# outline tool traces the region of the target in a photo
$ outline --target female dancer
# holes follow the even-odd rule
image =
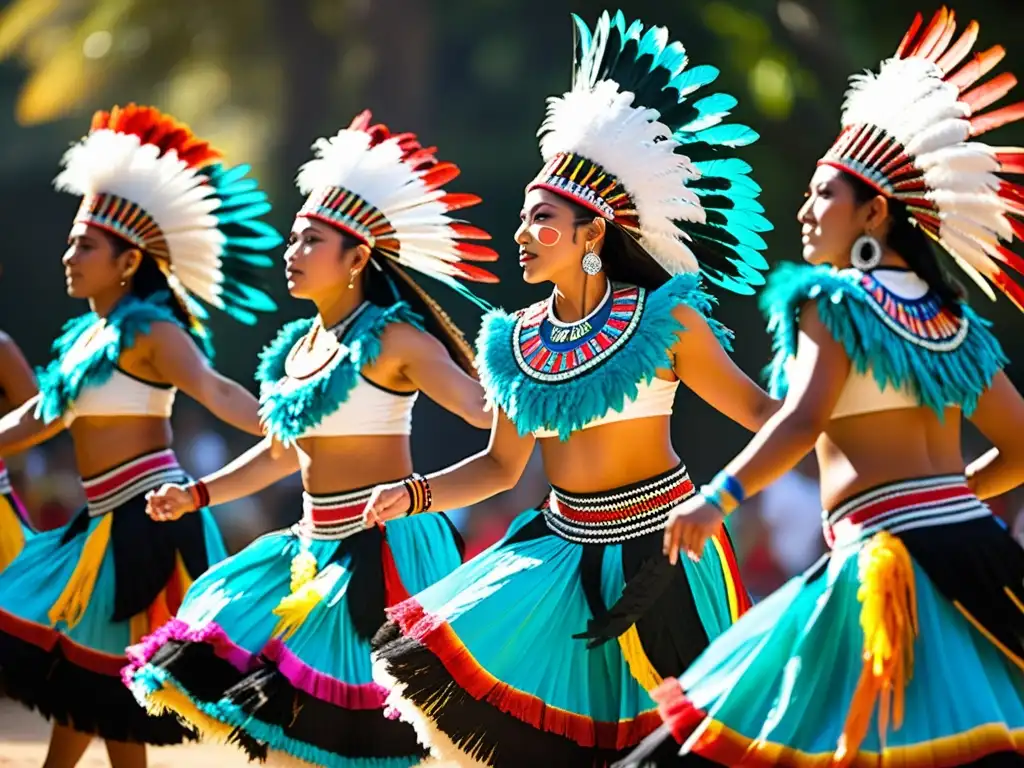
[[[660,555],[660,534],[670,509],[694,491],[670,440],[670,416],[679,380],[729,417],[754,431],[775,404],[731,362],[724,348],[728,332],[709,317],[712,299],[702,290],[699,266],[717,283],[749,293],[765,265],[757,230],[768,230],[747,165],[736,158],[705,159],[722,153],[723,145],[750,143],[757,135],[743,126],[718,124],[736,100],[720,94],[684,104],[683,98],[718,74],[712,67],[688,68],[681,44],[666,45],[666,31],[604,14],[594,34],[578,19],[577,67],[571,92],[550,101],[541,148],[547,164],[528,187],[517,237],[525,281],[554,283],[553,297],[512,315],[496,311],[486,318],[479,345],[481,379],[497,410],[489,449],[454,468],[376,491],[366,513],[368,524],[428,510],[467,506],[514,485],[539,438],[546,472],[554,487],[548,505],[518,517],[503,540],[433,587],[388,611],[392,621],[376,639],[375,678],[393,691],[387,701],[416,726],[435,756],[461,764],[605,766],[658,726],[658,714],[646,691],[682,669],[747,607],[730,542],[724,532],[712,543],[713,557],[672,569]]]
[[[45,767],[75,766],[94,734],[104,739],[114,767],[145,765],[145,744],[179,743],[187,732],[173,717],[148,718],[119,681],[126,648],[171,618],[191,580],[227,554],[212,518],[207,511],[169,527],[156,526],[144,513],[146,491],[185,477],[170,449],[169,419],[176,387],[201,403],[220,419],[252,434],[261,434],[257,402],[244,388],[221,377],[207,364],[211,341],[199,320],[206,315],[196,297],[248,323],[254,320],[253,310],[273,310],[271,299],[247,282],[255,269],[273,263],[260,252],[281,242],[276,232],[259,219],[270,207],[245,167],[227,168],[218,163],[218,153],[174,119],[148,107],[129,106],[95,114],[89,135],[67,152],[56,186],[83,197],[63,259],[69,295],[88,300],[92,311],[69,322],[54,346],[55,359],[40,376],[40,393],[0,421],[0,456],[18,452],[69,429],[89,504],[64,527],[34,536],[0,578],[0,666],[6,693],[56,721]]]
[[[683,548],[693,557],[736,505],[789,470],[816,443],[821,472],[824,534],[832,553],[767,599],[712,645],[679,681],[667,681],[657,695],[670,731],[690,750],[727,765],[1010,766],[1024,763],[1024,553],[980,500],[1004,492],[1024,481],[1024,401],[1001,370],[1006,361],[998,343],[941,272],[927,237],[939,243],[990,294],[984,274],[1024,310],[1024,292],[997,265],[1024,266],[1000,241],[1022,234],[1023,191],[996,174],[1024,172],[1024,150],[991,148],[970,138],[1024,116],[1022,106],[983,112],[1012,86],[1012,76],[975,84],[1004,54],[997,46],[965,62],[979,30],[973,21],[956,43],[954,15],[943,8],[922,32],[919,15],[893,58],[883,62],[879,75],[856,76],[846,102],[842,132],[811,179],[808,202],[800,209],[806,266],[781,268],[764,296],[777,351],[771,372],[777,390],[789,389],[783,407],[711,484],[671,516],[664,539],[671,560]],[[960,448],[960,414],[967,416],[997,447],[964,470]],[[627,764],[642,763],[643,748]]]
[[[492,250],[463,240],[490,239],[486,233],[450,218],[450,211],[479,203],[473,195],[446,193],[441,187],[459,173],[408,133],[393,135],[364,112],[346,129],[315,144],[316,156],[299,171],[298,186],[309,197],[295,219],[284,260],[290,294],[314,302],[318,316],[286,325],[263,354],[259,372],[263,416],[268,438],[225,468],[188,486],[167,485],[150,498],[150,514],[157,520],[174,519],[211,501],[218,504],[254,493],[300,469],[304,487],[302,520],[290,529],[269,534],[210,571],[191,587],[175,619],[135,649],[125,680],[150,711],[175,711],[208,738],[237,741],[253,759],[272,751],[322,766],[411,766],[424,757],[411,727],[383,716],[384,690],[372,682],[369,641],[385,620],[384,608],[432,584],[461,564],[461,539],[445,517],[425,516],[383,529],[363,530],[361,515],[373,484],[409,476],[412,409],[419,390],[480,429],[490,425],[480,384],[472,377],[472,351],[441,309],[405,272],[407,266],[452,284],[451,277],[494,281],[490,274],[461,260],[497,258]]]
[[[28,514],[13,490],[6,465],[0,458],[0,572],[20,553],[27,537],[32,536],[32,527]],[[35,396],[38,391],[37,383],[31,368],[20,349],[11,337],[0,331],[0,397],[4,401],[5,411],[20,406]]]

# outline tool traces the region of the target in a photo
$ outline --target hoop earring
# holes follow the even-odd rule
[[[581,264],[583,272],[589,276],[593,276],[599,273],[603,267],[603,262],[599,255],[589,245],[582,258]]]
[[[873,236],[869,234],[864,234],[855,241],[851,249],[851,265],[861,271],[869,271],[877,267],[882,260],[883,252],[880,242]]]

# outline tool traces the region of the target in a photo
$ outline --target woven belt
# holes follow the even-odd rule
[[[362,514],[372,493],[372,488],[364,488],[332,495],[315,495],[303,492],[303,519],[291,528],[297,535],[309,538],[325,540],[341,540],[364,530]]]
[[[918,528],[954,524],[991,515],[989,508],[970,491],[962,475],[949,475],[915,479],[888,484],[859,494],[839,505],[835,510],[822,512],[822,525],[826,543],[832,548],[855,542],[881,531],[896,532]]]
[[[543,511],[548,527],[560,537],[572,542],[586,544],[613,544],[642,536],[663,529],[667,521],[669,511],[694,493],[694,487],[688,476],[685,466],[681,465],[674,470],[630,486],[592,494],[571,494],[554,487]]]
[[[90,516],[100,516],[114,510],[126,502],[150,490],[155,489],[166,483],[188,483],[188,476],[178,463],[173,451],[166,449],[140,456],[99,475],[82,481],[86,497]]]

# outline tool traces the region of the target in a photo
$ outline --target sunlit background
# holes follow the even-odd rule
[[[0,194],[4,217],[0,325],[19,342],[34,365],[45,362],[48,345],[66,319],[86,307],[65,297],[60,255],[77,200],[49,188],[62,151],[86,130],[91,111],[132,100],[166,109],[223,149],[229,161],[252,163],[277,206],[272,220],[284,231],[301,202],[291,180],[315,138],[336,131],[365,107],[396,130],[412,130],[464,170],[451,189],[479,193],[486,201],[468,216],[495,235],[502,285],[482,288],[483,297],[510,310],[543,297],[545,289],[521,283],[512,239],[524,185],[540,167],[535,135],[547,97],[569,86],[572,45],[570,11],[593,24],[604,4],[529,0],[17,0],[0,6]],[[622,9],[628,17],[665,26],[687,46],[692,63],[712,63],[722,70],[717,86],[741,99],[735,115],[761,133],[761,141],[741,154],[753,164],[775,232],[768,235],[770,261],[798,258],[796,212],[815,161],[835,136],[846,77],[891,55],[919,5],[905,0],[635,0]],[[737,538],[752,591],[761,595],[818,553],[820,539],[813,460],[740,513]],[[67,439],[63,437],[11,463],[35,517],[45,528],[61,523],[81,498]],[[744,444],[744,432],[685,393],[676,407],[675,444],[697,480],[703,481]],[[257,352],[283,322],[312,311],[286,296],[281,274],[272,276],[281,313],[250,330],[219,319],[214,324],[220,370],[251,387]],[[179,454],[193,472],[210,472],[248,446],[252,438],[232,432],[180,396],[176,419]],[[419,471],[433,470],[483,448],[487,435],[462,425],[422,398],[415,415],[414,448]],[[291,523],[300,513],[297,481],[286,481],[256,498],[218,509],[234,549],[266,530]],[[1016,2],[973,0],[959,11],[982,22],[981,45],[1003,44],[1010,50],[1002,69],[1024,70],[1024,28]],[[747,371],[757,373],[769,359],[769,343],[754,298],[724,296],[718,317],[737,331],[736,358]],[[536,501],[537,484],[457,516],[473,551],[494,540],[514,512]],[[1010,375],[1023,382],[1021,319],[1005,300],[992,304],[975,291],[974,305],[993,321],[1015,364]],[[469,336],[476,335],[480,313],[441,287],[435,293]],[[994,132],[991,142],[1021,145],[1024,125]],[[996,508],[1012,520],[1021,500],[1004,497]],[[976,456],[985,445],[969,434],[965,452]],[[929,16],[936,6],[919,6]]]

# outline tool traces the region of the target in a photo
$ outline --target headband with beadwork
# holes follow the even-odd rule
[[[772,229],[757,199],[761,189],[750,177],[750,166],[730,151],[754,142],[759,136],[747,126],[723,122],[738,101],[725,93],[714,93],[694,99],[693,94],[716,79],[719,70],[709,65],[690,67],[686,50],[680,42],[669,42],[666,28],[628,24],[620,11],[612,17],[605,11],[593,31],[575,14],[575,60],[572,89],[560,97],[550,98],[540,133],[544,166],[527,188],[542,188],[560,193],[613,223],[640,243],[670,274],[702,270],[711,282],[734,292],[749,294],[762,283],[767,264],[760,252],[767,246],[759,233]]]
[[[957,39],[954,13],[942,7],[926,27],[919,12],[893,57],[882,62],[878,73],[854,74],[845,100],[840,135],[819,163],[836,167],[862,179],[884,195],[905,203],[912,222],[941,245],[990,298],[996,298],[987,280],[996,286],[1019,308],[1024,310],[1024,289],[1008,275],[1005,266],[1024,274],[1024,260],[1003,245],[1024,237],[1024,187],[999,176],[1024,173],[1024,149],[1017,147],[993,147],[972,139],[990,130],[1024,118],[1024,102],[985,112],[1017,83],[1014,75],[1005,72],[979,84],[1006,54],[1000,45],[969,56],[978,37],[979,25],[972,20]]]
[[[255,323],[255,313],[274,311],[275,303],[253,280],[255,270],[274,266],[266,252],[280,244],[281,236],[261,218],[271,210],[265,194],[248,175],[248,166],[226,167],[220,163],[220,153],[178,121],[154,108],[132,104],[95,113],[89,134],[70,148],[62,159],[63,169],[53,182],[59,190],[83,196],[75,219],[117,235],[156,260],[169,285],[199,328],[208,315],[196,298],[247,324]]]

